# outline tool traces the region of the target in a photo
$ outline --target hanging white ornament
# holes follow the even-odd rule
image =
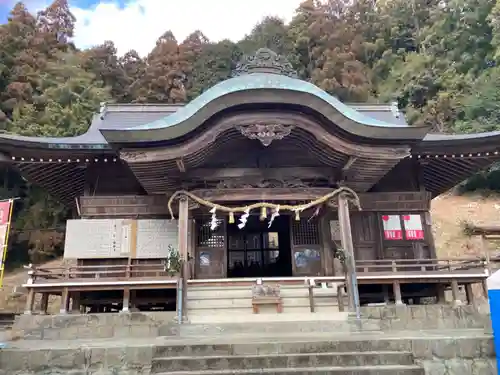
[[[270,228],[273,222],[276,217],[280,216],[279,212],[280,208],[280,205],[277,205],[271,216],[268,224],[268,228]]]
[[[210,227],[213,232],[217,227],[218,227],[219,223],[216,216],[216,209],[214,206],[210,211],[211,215],[212,214],[210,223]]]
[[[238,228],[241,229],[242,229],[245,227],[249,216],[250,210],[247,208],[244,212],[239,219],[240,223],[238,224]]]

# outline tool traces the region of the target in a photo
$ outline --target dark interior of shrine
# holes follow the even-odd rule
[[[275,277],[292,276],[291,244],[290,235],[290,217],[287,215],[276,216],[270,227],[268,219],[261,221],[259,215],[250,215],[247,220],[246,224],[242,229],[238,228],[239,220],[232,224],[228,224],[227,228],[228,242],[228,277],[232,278],[245,277]]]

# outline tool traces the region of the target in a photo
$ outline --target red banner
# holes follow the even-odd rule
[[[383,215],[382,217],[384,234],[384,238],[387,240],[403,240],[401,223],[399,215]]]
[[[11,207],[13,200],[7,201],[0,201],[0,244],[2,247],[2,254],[0,258],[0,286],[4,285],[3,284],[4,264],[6,257],[7,252],[8,236],[10,224],[11,211]]]
[[[424,234],[422,222],[420,215],[403,215],[403,219],[405,230],[406,240],[424,240]]]

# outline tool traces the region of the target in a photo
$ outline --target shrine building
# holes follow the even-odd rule
[[[312,280],[319,285],[345,282],[347,271],[357,284],[361,304],[382,302],[417,303],[421,297],[440,298],[444,289],[464,287],[468,294],[473,283],[483,283],[488,274],[484,260],[438,261],[431,227],[430,200],[499,160],[500,132],[467,135],[432,134],[430,126],[410,126],[395,104],[343,103],[314,85],[298,79],[289,62],[271,51],[262,49],[239,64],[232,77],[213,86],[188,104],[103,104],[85,134],[68,138],[30,137],[0,134],[2,162],[17,169],[26,180],[45,189],[51,196],[75,211],[75,217],[67,222],[64,256],[72,265],[60,271],[34,267],[26,287],[30,292],[26,312],[32,312],[34,293],[42,293],[42,311],[50,294],[62,295],[62,313],[72,310],[87,311],[175,309],[179,289],[178,274],[169,270],[172,251],[178,251],[183,265],[185,288],[232,285],[268,282],[284,284]],[[343,263],[341,254],[353,255],[355,266]]]

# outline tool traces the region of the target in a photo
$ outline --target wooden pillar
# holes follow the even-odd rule
[[[60,314],[67,314],[69,306],[69,292],[67,287],[66,287],[62,289],[61,300]]]
[[[482,279],[481,285],[482,283],[482,288],[485,299],[488,300],[489,296],[488,298],[488,292],[487,281],[485,278],[483,281]]]
[[[181,259],[181,265],[182,269],[181,274],[183,283],[182,288],[182,309],[183,315],[182,319],[187,318],[186,310],[187,286],[187,279],[189,276],[188,251],[189,248],[188,237],[189,213],[188,208],[188,201],[187,197],[182,197],[179,202],[178,236],[179,255]]]
[[[491,270],[490,255],[488,243],[486,238],[484,234],[480,236],[480,239],[482,251],[485,258],[485,265],[487,272],[488,270],[488,275],[491,275]]]
[[[390,285],[385,284],[383,286],[382,284],[382,289],[384,301],[385,304],[389,304],[390,303],[389,286]]]
[[[403,300],[402,302],[401,286],[399,281],[394,281],[393,284],[393,289],[395,301],[396,306],[397,305],[404,305]]]
[[[330,222],[328,216],[324,215],[319,219],[321,237],[322,251],[321,258],[322,262],[323,274],[326,276],[330,276],[334,275],[334,250],[332,242],[330,226]]]
[[[341,235],[341,245],[346,257],[346,267],[347,273],[346,277],[347,281],[347,291],[350,311],[354,311],[357,307],[356,304],[359,303],[359,293],[357,287],[357,282],[353,279],[353,275],[355,275],[355,267],[354,250],[349,212],[349,203],[346,194],[340,194],[339,196],[338,209],[339,223]]]
[[[471,305],[476,306],[476,302],[473,291],[472,284],[468,283],[469,284],[465,284],[465,289],[466,293],[467,303]]]
[[[80,313],[80,306],[81,308],[80,299],[80,292],[72,292],[71,295],[71,311],[74,313]]]
[[[452,291],[453,303],[452,301],[453,306],[457,306],[461,305],[461,301],[459,295],[459,289],[458,282],[455,278],[455,280],[452,280],[451,284],[452,290]]]
[[[123,291],[123,301],[122,312],[129,312],[130,298],[130,288],[126,287],[125,287]]]
[[[344,300],[343,291],[344,285],[340,284],[337,287],[337,296],[339,312],[343,312],[344,310]]]
[[[444,285],[442,284],[437,284],[436,288],[437,292],[437,302],[440,304],[446,304],[446,289]]]
[[[42,297],[41,299],[40,306],[41,314],[45,315],[46,314],[47,314],[48,309],[48,305],[50,294],[45,292],[46,293],[42,293]]]
[[[24,312],[24,314],[29,315],[31,315],[33,311],[34,301],[35,297],[35,293],[33,288],[29,288],[28,290],[28,294]]]

